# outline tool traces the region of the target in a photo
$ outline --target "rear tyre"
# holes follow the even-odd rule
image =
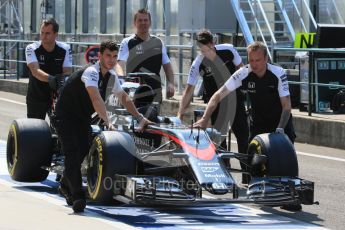
[[[38,119],[16,119],[11,123],[7,141],[7,163],[9,174],[13,180],[23,182],[39,182],[45,180],[50,172],[41,168],[44,166],[50,166],[52,155],[52,138],[49,126],[46,121]]]
[[[288,135],[277,133],[266,133],[255,136],[253,140],[250,143],[248,149],[248,155],[259,154],[263,154],[267,156],[267,160],[264,165],[260,165],[252,166],[251,174],[255,177],[270,176],[289,176],[293,177],[298,176],[298,163],[296,153],[293,145],[287,136]]]
[[[125,175],[127,174],[136,175],[136,159],[135,155],[136,151],[135,145],[130,135],[124,132],[110,131],[104,131],[95,137],[89,152],[87,163],[88,164],[87,171],[87,187],[89,196],[92,201],[103,204],[112,204],[114,201],[113,197],[114,193],[114,174],[120,174]]]

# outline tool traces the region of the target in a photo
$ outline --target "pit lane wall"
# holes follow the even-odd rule
[[[303,113],[293,110],[294,124],[297,137],[296,141],[302,143],[306,143],[310,144],[343,149],[345,149],[345,115],[343,115],[343,119],[333,120],[329,118],[316,117],[314,116],[309,117],[306,112]],[[0,91],[10,92],[26,96],[28,79],[12,80],[0,79]],[[166,115],[176,116],[179,106],[179,101],[175,99],[176,100],[164,100],[161,106],[161,111]],[[207,106],[202,103],[191,103],[183,120],[186,121],[191,120],[195,109],[203,109]],[[180,100],[181,96],[175,96]]]

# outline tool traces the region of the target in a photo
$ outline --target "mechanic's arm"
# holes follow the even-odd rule
[[[44,71],[41,69],[40,68],[38,62],[33,62],[29,64],[28,65],[28,66],[33,76],[39,80],[45,82],[49,82],[48,77],[49,79],[49,74]],[[63,75],[70,75],[72,72],[72,68],[70,67],[64,67],[63,70]],[[55,86],[56,88],[56,85]],[[54,90],[54,87],[53,88]]]
[[[120,60],[118,60],[118,65],[120,66],[122,73],[123,74],[118,76],[125,76],[126,74],[126,61]]]
[[[111,123],[106,112],[106,107],[104,102],[99,92],[98,88],[97,88],[93,86],[88,86],[90,87],[86,87],[87,92],[88,92],[90,98],[94,109],[97,113],[100,118],[104,121],[109,130],[113,130],[115,129]]]
[[[193,93],[195,86],[188,84],[182,96],[182,100],[181,100],[177,116],[180,120],[182,120],[186,109],[190,103],[193,95]]]
[[[123,67],[118,63],[117,63],[114,68],[117,75],[120,76],[125,76],[125,72]]]
[[[127,71],[126,66],[129,55],[129,52],[128,43],[126,39],[123,39],[120,45],[118,55],[118,63],[117,65],[120,65],[121,68],[123,73],[121,74],[118,73],[118,76],[125,76]],[[114,67],[117,68],[116,66]]]
[[[63,67],[63,73],[61,73],[65,76],[68,76],[72,74],[72,67]]]
[[[163,64],[163,68],[167,79],[167,98],[173,97],[174,95],[175,90],[174,83],[174,78],[173,71],[171,63],[165,63],[167,64]]]
[[[116,95],[119,99],[120,97],[121,104],[126,108],[128,112],[134,116],[139,122],[139,131],[142,131],[147,125],[154,124],[154,122],[152,122],[147,119],[141,114],[139,113],[134,104],[126,92],[122,91],[116,94]]]
[[[240,64],[236,66],[236,70],[237,70],[244,66],[245,65],[241,62]]]
[[[290,96],[283,96],[285,97],[281,97],[280,99],[282,106],[282,111],[279,123],[277,128],[282,128],[283,130],[286,126],[290,117],[291,111],[291,103]]]
[[[48,82],[48,78],[49,74],[44,71],[40,69],[38,62],[31,62],[28,66],[33,76],[39,80],[44,82]]]
[[[122,105],[126,108],[128,112],[134,116],[136,118],[140,117],[140,113],[137,110],[134,104],[126,92],[122,91],[116,95],[120,100]]]
[[[199,127],[205,129],[207,126],[207,124],[212,114],[216,108],[219,102],[231,92],[231,91],[228,90],[224,84],[211,98],[210,101],[209,101],[204,114],[202,118],[195,123],[194,122],[193,127]]]

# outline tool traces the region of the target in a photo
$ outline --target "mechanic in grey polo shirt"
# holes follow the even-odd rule
[[[157,102],[162,102],[162,85],[160,75],[161,65],[163,67],[167,80],[167,97],[169,98],[174,96],[174,79],[172,67],[165,47],[162,41],[157,37],[150,34],[149,29],[151,25],[151,13],[145,9],[139,9],[134,16],[134,25],[136,29],[136,33],[133,35],[124,39],[121,43],[119,54],[119,63],[123,69],[126,69],[126,73],[134,73],[138,72],[151,73],[155,74],[148,84],[153,89],[156,94],[154,101]]]

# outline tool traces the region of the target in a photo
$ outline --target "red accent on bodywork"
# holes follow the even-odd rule
[[[182,146],[183,149],[189,153],[202,160],[210,160],[214,157],[215,153],[215,147],[212,142],[204,149],[200,149],[196,148],[185,142],[172,135],[170,135],[166,133],[159,130],[146,130],[149,132],[161,135],[166,137],[172,140],[181,146]]]

